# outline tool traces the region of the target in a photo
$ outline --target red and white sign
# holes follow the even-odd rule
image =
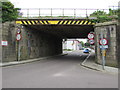
[[[88,39],[94,39],[94,34],[93,33],[89,33],[88,35]]]
[[[8,41],[4,40],[2,42],[1,40],[1,45],[4,46],[8,46]]]
[[[105,38],[101,39],[100,39],[99,43],[101,44],[99,45],[107,45],[108,44],[108,40]]]
[[[90,44],[94,44],[94,40],[92,39],[90,40],[89,41]]]
[[[21,34],[18,33],[16,36],[16,40],[18,41],[21,40],[22,37]]]

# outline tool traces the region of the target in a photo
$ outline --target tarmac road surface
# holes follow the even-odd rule
[[[108,73],[104,73],[102,72],[89,69],[86,68],[81,66],[80,63],[82,63],[87,56],[87,54],[84,54],[80,51],[74,51],[76,52],[69,53],[69,54],[65,56],[61,56],[38,61],[30,63],[17,65],[4,67],[1,69],[3,70],[2,72],[3,78],[2,76],[3,82],[3,88],[118,88],[118,75],[113,75]]]

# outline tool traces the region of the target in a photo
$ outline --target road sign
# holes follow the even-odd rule
[[[94,40],[92,39],[90,40],[89,41],[90,44],[94,44]]]
[[[104,38],[102,40],[101,38],[99,42],[100,44],[101,45],[107,45],[108,44],[108,40]]]
[[[93,39],[94,38],[94,34],[93,33],[89,33],[88,35],[88,39]]]
[[[18,41],[21,40],[22,36],[21,38],[21,34],[18,33],[16,36],[16,40]]]
[[[103,45],[103,47],[104,49],[108,48],[108,45]],[[102,48],[102,45],[100,45],[100,48]]]
[[[21,30],[19,29],[18,28],[17,33],[21,33]]]
[[[4,40],[2,42],[1,40],[1,45],[4,46],[8,46],[8,41]]]

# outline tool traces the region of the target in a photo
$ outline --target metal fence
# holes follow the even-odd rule
[[[96,11],[103,11],[107,13],[109,12],[109,9],[86,9],[72,8],[27,8],[25,9],[21,9],[19,10],[19,14],[21,17],[25,17],[29,18],[33,17],[31,18],[36,17],[65,17],[80,18],[85,18],[91,16],[89,15]]]

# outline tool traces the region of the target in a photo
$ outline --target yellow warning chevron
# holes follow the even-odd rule
[[[27,25],[26,21],[23,21],[25,25]]]
[[[88,20],[77,20],[73,19],[75,20],[71,20],[67,19],[69,20],[18,20],[17,19],[16,24],[31,25],[49,25],[47,24],[51,25],[49,24],[53,25],[51,24],[56,25],[92,25],[96,24]]]
[[[66,21],[62,24],[65,24],[69,21]]]
[[[29,21],[27,21],[30,26],[31,24],[31,22]]]
[[[71,20],[67,23],[70,24],[72,21]]]
[[[85,20],[84,25],[86,25],[88,21],[86,21]]]
[[[77,24],[81,21],[77,21],[76,24]]]
[[[31,21],[34,26],[35,24],[35,22],[33,21]]]
[[[46,24],[49,24],[45,21],[42,21]]]
[[[73,24],[77,21],[73,21],[72,24]]]

